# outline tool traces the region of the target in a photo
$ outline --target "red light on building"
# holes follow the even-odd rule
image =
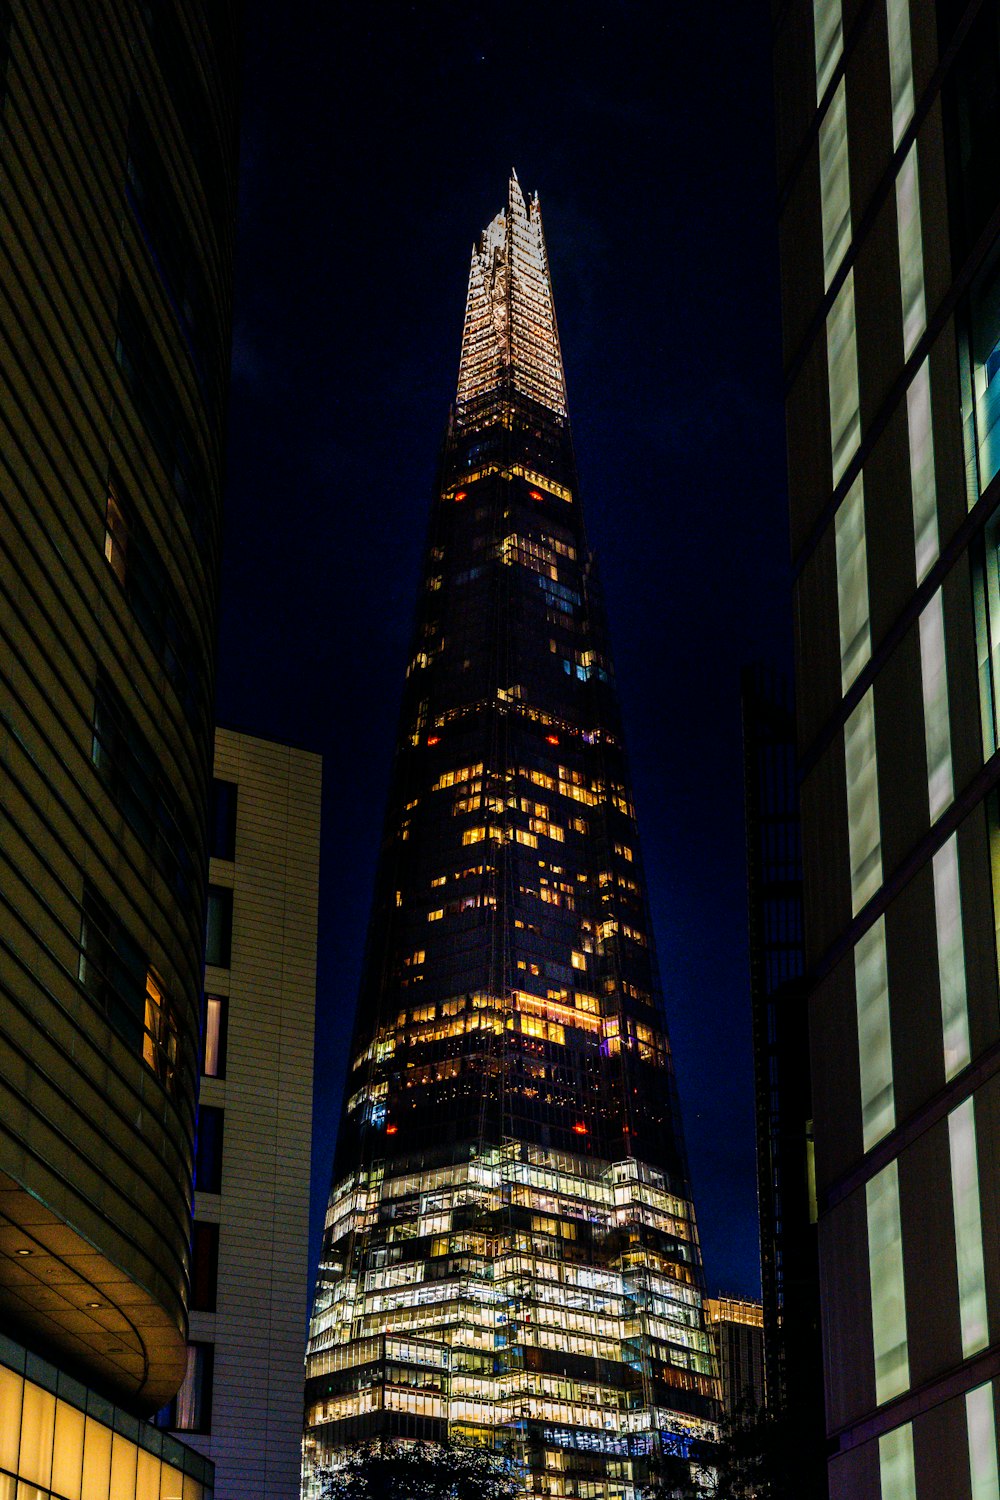
[[[456,503],[463,501],[467,498],[467,492],[463,490],[455,492],[454,499]]]
[[[398,1132],[398,1126],[395,1124],[389,1124],[386,1128],[387,1135],[392,1135]]]
[[[434,736],[428,736],[426,742],[429,747],[437,744],[440,742],[440,736],[432,735]]]
[[[531,490],[529,493],[529,497],[534,500],[540,502],[544,499],[542,493],[536,490]]]
[[[558,735],[550,734],[545,737],[547,742],[554,745],[559,745],[559,739]]]
[[[572,1126],[573,1132],[582,1135],[587,1135],[588,1130],[585,1124],[581,1122],[577,1122]]]

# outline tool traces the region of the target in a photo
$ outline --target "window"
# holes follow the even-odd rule
[[[909,7],[910,0],[886,0],[889,51],[894,149],[898,147],[903,135],[913,116],[914,96]]]
[[[122,507],[116,492],[116,486],[109,482],[106,506],[105,540],[104,551],[106,560],[120,583],[124,585],[126,580],[128,541],[128,529]]]
[[[919,616],[919,633],[930,817],[933,823],[953,800],[953,781],[942,594],[939,588]]]
[[[882,1435],[879,1439],[879,1460],[881,1500],[916,1500],[912,1425],[908,1423]]]
[[[201,487],[196,481],[195,444],[182,410],[175,384],[133,291],[126,283],[120,293],[115,349],[115,359],[138,416],[163,467],[183,506],[196,543],[201,544],[205,541],[205,518],[200,504],[194,500]]]
[[[224,1110],[215,1106],[201,1105],[198,1111],[196,1135],[195,1186],[198,1192],[217,1193],[221,1191],[224,1129]]]
[[[894,1095],[884,917],[880,916],[858,942],[855,949],[855,974],[861,1096],[864,1150],[868,1150],[895,1126]]]
[[[960,1318],[963,1358],[969,1358],[987,1345],[989,1340],[980,1202],[974,1100],[970,1097],[949,1115],[948,1120]]]
[[[219,1236],[220,1229],[218,1224],[195,1220],[192,1233],[192,1267],[191,1274],[190,1311],[212,1312],[216,1311],[218,1276]]]
[[[893,1161],[867,1183],[866,1192],[876,1398],[879,1405],[902,1393],[910,1385],[897,1161]]]
[[[209,838],[209,853],[212,857],[232,861],[235,856],[236,826],[238,789],[237,784],[213,777],[211,792]]]
[[[109,905],[89,883],[84,884],[78,976],[84,990],[125,1043],[138,1054],[171,1094],[175,1091],[179,1040],[176,1010],[155,970],[149,965],[147,957]]]
[[[156,543],[126,497],[120,477],[113,471],[109,476],[105,533],[105,557],[124,589],[134,617],[171,682],[185,711],[191,714],[203,699],[198,663],[200,655],[186,612]]]
[[[860,442],[860,410],[853,273],[852,268],[845,278],[827,317],[827,337],[832,468],[833,486],[838,484]]]
[[[84,989],[125,1042],[137,1053],[143,1049],[147,964],[146,956],[105,900],[87,882],[83,892],[80,944],[79,979]]]
[[[853,913],[857,914],[882,883],[881,847],[873,689],[869,688],[847,720],[845,727],[845,752],[850,863]]]
[[[971,1059],[957,843],[957,834],[953,833],[933,857],[932,863],[941,1004],[945,1074],[950,1081]]]
[[[989,1382],[968,1392],[966,1396],[966,1413],[973,1500],[997,1500],[1000,1495],[1000,1479],[998,1468],[993,1389]]]
[[[121,696],[100,669],[95,686],[92,750],[92,760],[113,801],[168,880],[179,893],[187,894],[193,862],[188,841],[182,834],[178,801],[165,779],[156,756]]]
[[[846,81],[842,78],[819,128],[819,150],[824,263],[824,286],[828,289],[851,240],[851,212],[846,109]]]
[[[173,1401],[156,1414],[155,1425],[161,1428],[188,1433],[208,1434],[211,1430],[211,1419],[214,1349],[213,1344],[193,1342],[188,1344],[186,1373],[182,1384]]]
[[[228,1003],[226,997],[206,993],[203,1026],[202,1074],[206,1077],[225,1078],[228,1020]]]
[[[835,536],[841,657],[842,690],[845,694],[870,657],[870,625],[866,541],[865,506],[862,474],[860,473],[837,511],[835,519]]]
[[[231,960],[231,949],[233,906],[233,892],[231,888],[211,885],[208,892],[205,960],[207,964],[228,968]]]

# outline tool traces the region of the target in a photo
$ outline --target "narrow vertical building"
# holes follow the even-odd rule
[[[185,1381],[159,1420],[215,1463],[215,1500],[236,1500],[258,1494],[270,1500],[298,1500],[301,1462],[302,1366],[308,1305],[308,1235],[320,819],[321,759],[311,752],[222,728],[217,730],[209,838],[210,853],[201,1089],[198,1116],[190,1328]]]
[[[766,1400],[769,1415],[780,1423],[780,1441],[789,1474],[794,1474],[799,1500],[825,1500],[827,1491],[812,1094],[804,963],[802,868],[794,712],[787,682],[758,666],[744,670],[742,688],[748,883],[749,948]]]
[[[1000,1017],[998,975],[1000,591],[998,587],[1000,295],[1000,24],[996,5],[962,0],[794,0],[774,6],[792,537],[796,576],[798,746],[804,855],[805,920],[830,1492],[838,1500],[993,1500],[999,1493],[994,1379],[1000,1369],[1000,1237],[996,1166],[1000,1153]]]
[[[435,494],[335,1163],[307,1362],[306,1494],[318,1492],[318,1471],[366,1436],[462,1437],[491,1444],[523,1460],[531,1494],[630,1496],[650,1480],[684,1472],[717,1413],[717,1384],[702,1305],[703,1276],[600,589],[584,529],[540,209],[512,177],[507,205],[484,232],[472,256],[457,394]]]
[[[719,1368],[723,1412],[731,1419],[750,1420],[765,1407],[766,1389],[764,1346],[764,1316],[762,1304],[744,1299],[721,1296],[706,1299],[705,1306],[708,1325],[713,1337]]]
[[[19,1474],[33,1494],[78,1494],[85,1442],[88,1482],[122,1496],[180,1493],[182,1467],[159,1456],[180,1446],[136,1424],[174,1394],[185,1369],[218,569],[235,212],[238,4],[197,0],[3,0],[0,6],[0,755],[0,1322],[5,1331],[0,1486]],[[191,1454],[190,1496],[211,1490],[211,1465]]]

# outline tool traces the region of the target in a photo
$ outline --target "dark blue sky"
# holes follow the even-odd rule
[[[542,200],[588,529],[602,569],[710,1291],[759,1292],[746,937],[739,668],[754,657],[784,665],[791,649],[767,7],[734,0],[685,5],[544,0],[481,5],[249,0],[218,715],[222,721],[321,750],[325,763],[314,1142],[314,1256],[325,1196],[438,445],[454,391],[470,245],[504,202],[510,165]]]

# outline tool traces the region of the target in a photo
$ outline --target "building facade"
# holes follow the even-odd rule
[[[346,1445],[374,1435],[485,1440],[522,1461],[532,1494],[629,1496],[652,1476],[683,1470],[717,1413],[717,1381],[702,1308],[703,1278],[599,584],[584,530],[540,208],[512,178],[507,204],[473,250],[457,394],[435,496],[335,1163],[307,1362],[306,1494]]]
[[[0,1321],[17,1342],[135,1417],[156,1411],[184,1376],[214,672],[215,626],[236,182],[237,15],[228,0],[80,0],[68,5],[5,0],[0,6],[0,728],[4,818],[0,890]]]
[[[742,690],[748,880],[749,942],[764,1348],[768,1413],[781,1422],[782,1442],[801,1500],[825,1500],[827,1490],[812,1092],[804,966],[803,895],[795,722],[788,683],[758,666],[744,671]]]
[[[858,1500],[998,1496],[995,1378],[1000,1370],[1000,1229],[996,1163],[1000,1154],[1000,1013],[997,972],[998,890],[998,574],[1000,283],[1000,17],[995,4],[942,0],[792,0],[774,6],[792,548],[796,568],[797,708],[804,861],[805,919],[830,1495]]]
[[[270,1500],[299,1500],[303,1369],[308,1298],[308,1242],[321,781],[321,758],[310,752],[220,727],[216,735],[211,817],[206,968],[187,1374],[176,1398],[158,1419],[215,1464],[215,1500],[261,1495]]]
[[[744,1299],[720,1296],[706,1299],[705,1308],[708,1326],[713,1338],[719,1369],[723,1411],[728,1417],[751,1416],[764,1408],[766,1399],[766,1384],[764,1338],[764,1316],[762,1304]]]

